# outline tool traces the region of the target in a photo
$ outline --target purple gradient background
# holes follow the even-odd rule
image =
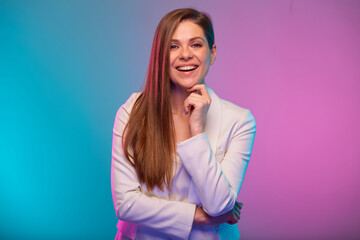
[[[257,133],[252,157],[239,199],[245,203],[239,228],[243,239],[360,239],[360,127],[360,94],[360,22],[359,1],[242,1],[228,6],[209,10],[215,23],[218,52],[217,61],[210,74],[208,84],[215,88],[219,95],[251,109],[257,121]]]
[[[251,110],[257,122],[257,132],[252,156],[238,200],[245,204],[239,226],[242,239],[360,239],[360,7],[360,0],[309,0],[177,1],[154,0],[150,1],[34,1],[5,1],[0,4],[1,41],[0,48],[0,99],[7,104],[2,105],[0,131],[2,135],[0,149],[0,239],[113,239],[116,233],[116,217],[113,209],[110,187],[111,133],[116,110],[134,92],[139,90],[146,72],[153,35],[157,24],[166,13],[179,7],[193,7],[210,14],[214,24],[217,57],[206,78],[206,83],[221,97]]]
[[[199,8],[210,13],[214,22],[217,48],[218,52],[216,62],[208,74],[207,83],[222,97],[251,110],[257,120],[257,133],[252,157],[239,198],[244,204],[244,208],[239,226],[242,239],[360,239],[360,233],[360,94],[360,1],[235,1]]]

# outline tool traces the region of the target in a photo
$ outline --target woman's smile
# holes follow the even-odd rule
[[[176,67],[177,70],[183,72],[188,72],[193,71],[198,68],[198,65],[194,65],[193,64],[189,65],[183,65]]]

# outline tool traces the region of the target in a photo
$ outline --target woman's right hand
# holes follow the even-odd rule
[[[195,215],[194,218],[193,225],[217,225],[227,222],[225,223],[232,224],[230,225],[235,224],[239,221],[240,217],[241,209],[242,209],[243,203],[241,203],[236,201],[233,209],[226,213],[219,216],[214,217],[210,216],[204,211],[202,207],[196,207]]]

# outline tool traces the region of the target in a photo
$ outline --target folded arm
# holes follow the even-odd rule
[[[232,129],[231,139],[223,159],[220,164],[216,159],[213,150],[212,150],[206,133],[199,134],[178,144],[177,147],[177,152],[185,167],[191,176],[195,186],[195,189],[205,212],[212,216],[218,216],[227,212],[233,209],[235,203],[242,184],[251,153],[255,135],[256,127],[255,120],[248,109],[246,115],[241,119],[235,123]]]

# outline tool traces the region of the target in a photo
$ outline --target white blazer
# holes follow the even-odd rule
[[[206,120],[204,133],[197,135],[177,144],[176,168],[174,170],[174,181],[170,193],[166,188],[163,192],[156,188],[149,192],[145,185],[139,183],[134,167],[125,159],[121,142],[123,131],[135,100],[139,97],[140,93],[133,93],[125,104],[121,106],[116,115],[113,133],[111,180],[113,200],[116,213],[119,220],[117,225],[118,229],[116,239],[239,239],[240,235],[236,224],[230,225],[226,223],[216,226],[192,226],[196,205],[201,206],[209,215],[217,216],[227,212],[233,208],[241,187],[251,154],[256,130],[256,123],[250,111],[219,98],[211,89],[207,87],[211,101]]]

